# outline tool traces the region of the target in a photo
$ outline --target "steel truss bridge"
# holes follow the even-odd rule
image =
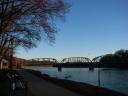
[[[74,65],[73,64],[81,65],[80,64],[88,65],[89,63],[90,65],[98,63],[103,56],[100,56],[96,57],[91,60],[89,58],[83,57],[75,57],[65,58],[61,60],[63,61],[59,62],[54,58],[39,58],[31,59],[26,61],[26,65],[34,66],[38,66],[49,65],[54,66],[62,64],[64,65],[68,64],[72,65],[70,64]]]
[[[26,65],[30,66],[28,65],[33,66],[38,66],[49,65],[53,65],[59,62],[55,59],[53,58],[34,58],[36,59],[31,59],[26,61]]]
[[[104,55],[96,57],[91,60],[93,62],[100,62],[100,61],[103,56]]]
[[[60,62],[63,63],[81,63],[90,62],[92,61],[88,58],[84,57],[71,57],[69,58],[65,58]]]

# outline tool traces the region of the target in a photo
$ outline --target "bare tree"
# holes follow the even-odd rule
[[[0,60],[1,60],[8,49],[12,48],[12,41],[13,43],[13,48],[15,48],[19,46],[22,46],[26,48],[31,48],[36,46],[36,42],[41,40],[41,37],[44,37],[51,42],[54,42],[55,38],[56,28],[54,22],[58,17],[62,19],[66,16],[63,15],[68,12],[70,5],[62,0],[0,0],[0,57],[1,55]],[[4,49],[6,48],[7,50]]]

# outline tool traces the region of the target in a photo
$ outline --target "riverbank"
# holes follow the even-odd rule
[[[125,94],[114,91],[108,89],[95,86],[83,83],[81,83],[69,80],[64,80],[51,77],[48,77],[50,76],[46,74],[42,74],[38,71],[30,70],[28,70],[26,71],[30,72],[35,75],[43,79],[51,82],[60,86],[68,89],[74,92],[81,94],[82,96],[86,96],[84,95],[89,96],[128,96],[126,95]]]
[[[56,85],[57,84],[54,84],[48,81],[41,79],[43,78],[38,77],[31,73],[24,70],[0,70],[0,96],[14,96],[12,95],[19,96],[79,96],[81,95],[77,94],[76,93]],[[18,75],[22,77],[22,79],[24,79],[26,81],[27,85],[25,90],[23,89],[21,89],[25,87],[23,84],[24,83],[17,83],[15,82],[16,85],[18,85],[16,88],[15,86],[16,89],[12,91],[12,90],[9,89],[11,88],[13,88],[9,85],[13,83],[10,82],[10,79],[12,79],[7,77],[15,74],[15,76],[19,76]],[[18,86],[23,87],[21,88],[19,90],[19,87]],[[21,79],[20,77],[19,79]],[[10,94],[11,93],[13,94]]]
[[[18,71],[24,78],[28,83],[27,84],[28,88],[27,89],[27,93],[28,95],[26,96],[82,96],[78,94],[65,88],[58,86],[55,84],[41,78],[36,76],[32,73],[24,70],[18,70]]]

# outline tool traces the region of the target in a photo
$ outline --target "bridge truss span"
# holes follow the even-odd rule
[[[55,59],[53,58],[36,58],[34,59],[27,60],[26,65],[34,66],[38,66],[49,65],[53,66],[55,64],[59,62]]]
[[[60,62],[63,63],[87,63],[92,61],[88,58],[84,57],[71,57],[69,58],[65,58]]]

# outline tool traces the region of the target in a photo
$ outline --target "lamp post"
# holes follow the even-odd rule
[[[100,88],[101,83],[100,85],[101,82],[100,81],[100,63],[98,63],[98,85]]]

